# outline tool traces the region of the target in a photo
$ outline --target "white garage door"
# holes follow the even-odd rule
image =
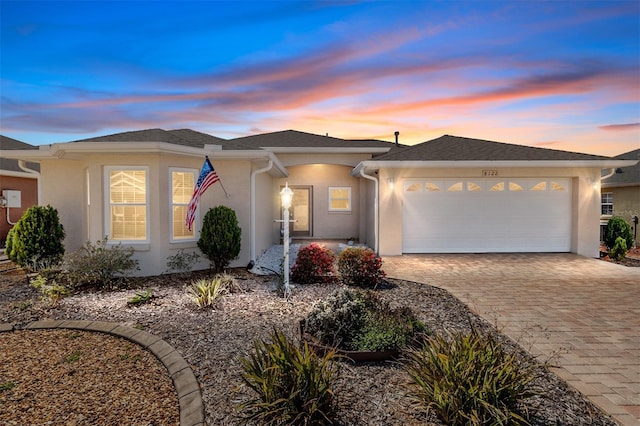
[[[571,194],[570,180],[561,178],[519,179],[439,179],[408,180],[403,182],[403,253],[461,253],[494,252],[570,252],[571,222]]]

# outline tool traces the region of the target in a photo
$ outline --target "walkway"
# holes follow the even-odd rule
[[[571,254],[438,254],[434,255],[408,255],[384,257],[383,268],[390,277],[426,283],[446,289],[531,352],[546,360],[552,355],[553,371],[623,425],[640,425],[640,268],[631,268]]]

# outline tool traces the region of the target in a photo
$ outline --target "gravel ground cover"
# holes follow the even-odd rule
[[[179,351],[192,367],[201,386],[208,425],[238,424],[237,403],[248,396],[245,389],[239,386],[241,371],[239,356],[248,354],[254,340],[267,338],[275,326],[293,338],[297,337],[297,322],[310,311],[313,304],[337,288],[337,284],[309,285],[295,287],[291,300],[285,300],[275,293],[274,276],[257,276],[240,269],[231,271],[237,278],[241,291],[223,297],[214,309],[198,309],[190,300],[186,288],[193,279],[206,275],[206,271],[186,278],[175,275],[165,275],[137,280],[138,288],[109,292],[83,292],[64,299],[54,308],[39,300],[39,294],[27,284],[27,279],[20,270],[4,271],[0,267],[0,322],[22,325],[34,320],[55,319],[94,320],[116,322],[139,327],[164,339]],[[434,416],[411,407],[406,391],[408,376],[396,362],[361,364],[341,363],[342,376],[336,387],[341,425],[442,425]],[[496,335],[517,350],[528,345],[524,340],[519,345],[503,336],[491,325],[479,318],[446,291],[424,284],[389,279],[389,285],[379,293],[394,306],[409,306],[428,327],[436,333],[474,328]],[[545,369],[545,375],[535,384],[543,390],[543,396],[528,401],[535,425],[616,425],[613,421],[579,393]],[[176,402],[170,400],[171,391],[167,390],[158,404],[139,409],[122,402],[116,394],[112,403],[123,409],[118,413],[124,420],[133,414],[126,411],[152,411],[161,416],[141,423],[124,421],[117,424],[175,424]],[[14,388],[0,392],[0,424],[22,424],[24,410],[35,409],[34,403],[26,397],[17,402],[13,393]],[[112,387],[121,386],[120,378],[128,371],[152,368],[141,358],[135,365],[125,362],[112,363],[111,374],[94,377]],[[2,363],[14,364],[18,358],[25,356],[20,344],[9,342],[0,333],[0,376],[4,375]],[[72,340],[100,349],[102,359],[118,359],[123,350],[119,343],[96,343],[82,336]],[[35,368],[23,367],[25,380],[36,380],[58,368],[65,367],[64,363],[53,364],[47,372],[37,366],[44,355],[30,357]],[[57,350],[62,343],[44,334],[32,336],[42,354]],[[138,291],[152,289],[154,298],[148,303],[137,307],[126,302]],[[157,388],[159,379],[153,374],[138,374],[137,379],[141,388]],[[91,417],[88,403],[86,418],[77,417],[75,424],[116,424]],[[73,374],[63,384],[72,388],[92,378]],[[72,424],[61,421],[53,424]]]

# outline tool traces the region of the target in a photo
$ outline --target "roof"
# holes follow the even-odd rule
[[[615,174],[603,180],[601,186],[607,188],[605,187],[625,186],[640,185],[640,161],[637,164],[630,166],[617,169]],[[615,159],[628,160],[640,160],[640,148],[619,155],[614,157]]]
[[[262,148],[384,148],[389,149],[395,145],[389,142],[374,139],[358,140],[349,140],[327,136],[318,135],[294,130],[287,130],[248,136],[232,139],[231,142],[236,143],[240,143],[245,146],[255,148],[253,149]]]
[[[608,157],[572,152],[497,142],[447,135],[438,138],[402,149],[397,149],[392,152],[376,157],[373,161],[519,161],[542,160],[599,160],[608,159]]]
[[[20,150],[35,149],[36,147],[27,143],[2,135],[0,135],[0,150]],[[0,172],[5,171],[27,173],[18,166],[18,160],[0,158]],[[38,163],[28,162],[26,167],[39,171],[41,166]]]
[[[161,142],[201,148],[205,145],[224,145],[227,141],[224,139],[189,129],[167,130],[157,128],[119,133],[73,141],[70,143],[87,142]]]

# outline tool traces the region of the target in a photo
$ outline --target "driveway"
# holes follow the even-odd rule
[[[551,358],[554,372],[568,382],[623,425],[640,425],[640,268],[632,268],[571,254],[426,254],[383,257],[383,268],[390,277],[425,283],[446,289],[533,354],[544,360]]]

